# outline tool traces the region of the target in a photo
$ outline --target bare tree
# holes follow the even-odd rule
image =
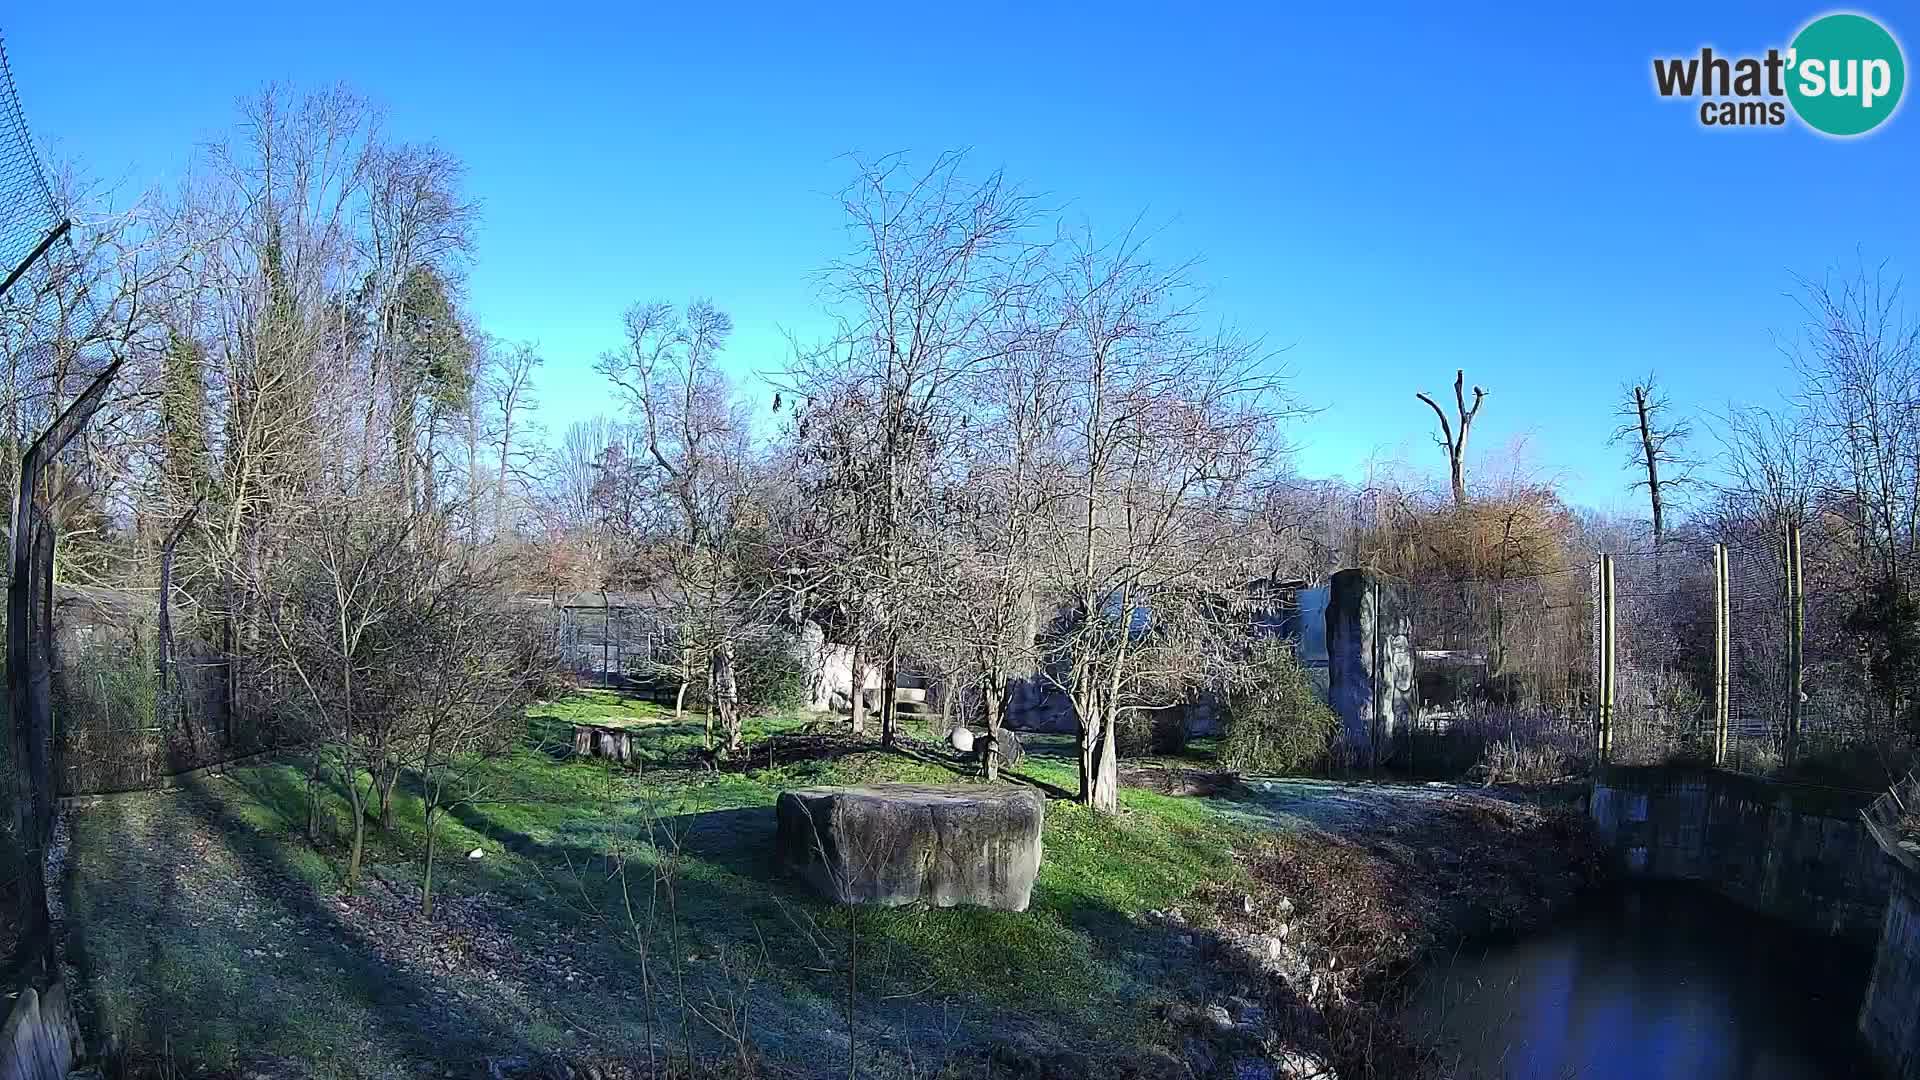
[[[285,672],[294,690],[287,702],[304,721],[302,732],[326,755],[350,802],[352,840],[344,881],[349,891],[357,885],[370,806],[378,795],[388,762],[402,740],[400,729],[410,713],[418,674],[408,650],[418,642],[410,624],[418,592],[434,571],[434,558],[420,542],[413,515],[365,496],[334,502],[303,518],[288,556],[254,583],[273,649],[268,661]]]
[[[211,606],[221,620],[221,647],[228,657],[227,712],[236,718],[243,713],[241,654],[257,645],[258,625],[247,605],[247,582],[257,581],[274,554],[274,522],[298,510],[327,472],[338,478],[356,467],[321,451],[321,431],[352,431],[350,403],[324,390],[356,385],[353,352],[342,347],[344,310],[328,299],[345,294],[351,270],[351,233],[366,177],[376,117],[363,101],[339,89],[290,102],[284,92],[271,88],[243,106],[243,137],[211,146],[202,183],[184,193],[179,213],[186,220],[187,248],[182,260],[181,288],[195,292],[193,339],[212,343],[207,386],[217,434],[211,504],[201,517],[208,559],[219,581]]]
[[[510,481],[527,482],[535,455],[529,435],[528,415],[537,411],[539,403],[533,385],[535,373],[545,362],[537,346],[530,342],[523,342],[495,351],[492,370],[485,375],[484,383],[491,410],[487,432],[496,461],[493,532],[497,536],[505,527]]]
[[[1805,407],[1788,401],[1775,409],[1759,407],[1729,407],[1714,429],[1722,448],[1722,461],[1726,474],[1720,490],[1727,509],[1746,519],[1764,521],[1774,526],[1805,522],[1814,507],[1822,484],[1820,466],[1821,450]]]
[[[1110,248],[1077,241],[1058,276],[1061,328],[1058,360],[1068,368],[1065,437],[1072,497],[1045,544],[1066,555],[1055,568],[1056,591],[1071,607],[1052,635],[1049,675],[1072,699],[1080,730],[1080,799],[1098,810],[1118,809],[1117,726],[1127,712],[1175,707],[1231,661],[1227,613],[1245,596],[1249,552],[1223,540],[1258,496],[1280,451],[1275,424],[1293,408],[1266,359],[1244,341],[1198,332],[1193,295],[1178,273],[1154,268],[1130,237]]]
[[[1628,468],[1644,475],[1632,485],[1648,493],[1653,541],[1657,548],[1664,539],[1671,494],[1693,483],[1686,470],[1690,463],[1682,452],[1683,444],[1690,438],[1692,429],[1689,420],[1671,417],[1671,402],[1659,386],[1655,374],[1649,373],[1644,380],[1621,389],[1623,400],[1615,412],[1622,420],[1609,441],[1629,444]]]
[[[843,511],[864,548],[832,563],[814,563],[812,571],[839,578],[825,589],[849,597],[857,653],[871,635],[884,677],[880,700],[882,743],[892,742],[902,634],[915,556],[914,532],[930,520],[936,458],[956,443],[959,413],[952,400],[961,384],[1001,356],[1007,341],[997,333],[1003,314],[1033,288],[1039,248],[1026,234],[1036,222],[1036,202],[996,172],[977,182],[965,177],[963,155],[948,152],[917,173],[898,154],[875,161],[855,160],[857,176],[839,196],[854,251],[822,272],[823,285],[840,329],[829,346],[804,352],[785,376],[785,387],[801,399],[803,416],[829,431],[863,433],[862,455],[826,454],[832,497],[848,504]],[[860,716],[863,657],[856,656],[855,717]]]
[[[613,382],[629,406],[645,457],[640,469],[640,497],[656,505],[650,516],[659,528],[632,540],[648,546],[672,597],[677,646],[672,671],[679,681],[676,714],[697,674],[704,670],[711,717],[719,719],[727,750],[738,750],[741,726],[734,648],[743,629],[757,618],[766,591],[762,582],[743,570],[754,559],[746,549],[755,505],[746,411],[716,364],[732,328],[731,318],[707,301],[695,300],[681,312],[664,303],[635,304],[626,314],[626,348],[603,356],[596,368]]]
[[[1443,449],[1448,459],[1452,494],[1456,505],[1464,506],[1468,500],[1465,476],[1465,458],[1471,426],[1477,416],[1487,392],[1477,385],[1473,387],[1473,404],[1469,407],[1465,399],[1464,370],[1456,370],[1456,378],[1453,385],[1458,428],[1456,432],[1446,413],[1432,397],[1423,391],[1416,394],[1417,398],[1429,405],[1435,414],[1441,428],[1435,442]]]
[[[1037,669],[1040,656],[1037,646],[1046,554],[1041,548],[1044,521],[1060,512],[1070,497],[1058,427],[1067,420],[1065,370],[1055,360],[1057,327],[1034,320],[1008,319],[1004,354],[972,383],[965,445],[956,449],[966,466],[942,495],[944,526],[937,537],[948,545],[945,557],[930,561],[931,574],[919,589],[912,634],[917,654],[947,657],[943,709],[950,709],[961,684],[977,687],[986,745],[982,755],[987,779],[997,780],[1015,689]]]
[[[1908,317],[1901,300],[1901,283],[1882,268],[1861,268],[1848,275],[1801,283],[1806,321],[1801,342],[1790,352],[1820,453],[1820,519],[1841,526],[1835,530],[1844,539],[1818,563],[1831,568],[1829,584],[1847,595],[1846,643],[1876,697],[1885,705],[1888,730],[1920,730],[1920,714],[1909,715],[1920,696],[1920,602],[1915,599],[1916,556],[1920,556],[1920,323]]]
[[[422,914],[432,917],[438,827],[444,814],[484,796],[502,780],[497,759],[511,749],[525,729],[521,716],[533,693],[545,682],[551,664],[525,611],[512,606],[508,593],[508,574],[497,558],[464,544],[450,549],[412,598],[407,664],[416,675],[411,682],[413,735],[405,761],[420,777],[426,839],[423,861]]]
[[[1920,323],[1906,318],[1901,304],[1900,283],[1863,269],[1847,278],[1803,281],[1804,338],[1790,352],[1807,407],[1806,417],[1819,438],[1825,503],[1846,518],[1862,553],[1877,574],[1888,579],[1902,578],[1913,553],[1920,548]]]
[[[461,262],[469,251],[476,208],[460,192],[465,166],[435,146],[373,141],[367,151],[361,228],[354,237],[364,271],[357,301],[370,322],[362,425],[368,466],[376,463],[375,437],[384,424],[393,447],[388,474],[419,508],[429,508],[439,493],[433,488],[437,434],[470,390],[472,347],[453,307]]]

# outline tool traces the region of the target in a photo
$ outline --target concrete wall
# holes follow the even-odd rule
[[[1869,987],[1859,1015],[1858,1027],[1865,1044],[1886,1075],[1901,1080],[1920,1080],[1920,873],[1889,859],[1893,883]]]
[[[1859,818],[1868,798],[1829,789],[1777,784],[1711,769],[1668,767],[1604,769],[1593,787],[1588,810],[1599,838],[1617,853],[1627,874],[1653,878],[1698,881],[1752,910],[1869,947],[1879,939],[1891,889],[1892,868]]]
[[[1342,721],[1344,742],[1354,764],[1369,766],[1390,760],[1411,728],[1414,717],[1414,662],[1409,621],[1397,591],[1385,577],[1363,569],[1349,569],[1333,574],[1325,618],[1330,705]]]
[[[43,995],[30,988],[21,990],[4,1025],[0,1027],[0,1080],[64,1080],[73,1065],[77,1028],[68,1005],[63,985],[56,983]]]

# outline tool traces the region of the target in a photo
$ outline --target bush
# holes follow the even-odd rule
[[[809,671],[793,633],[782,626],[749,629],[734,639],[734,670],[739,706],[749,713],[765,713],[795,710],[806,703]],[[626,676],[638,684],[678,690],[682,671],[678,644],[670,636],[657,643],[653,655],[629,656]],[[707,652],[696,652],[691,680],[686,684],[684,704],[695,711],[710,708]]]
[[[1321,697],[1306,668],[1300,664],[1287,642],[1262,641],[1251,668],[1251,679],[1228,695],[1226,732],[1220,758],[1229,767],[1245,773],[1283,774],[1304,771],[1322,762],[1339,730],[1338,719]]]
[[[1429,733],[1421,744],[1417,761],[1422,775],[1475,779],[1487,783],[1542,783],[1584,773],[1590,767],[1593,749],[1591,728],[1562,716],[1536,708],[1512,708],[1473,704],[1448,721],[1443,729]]]
[[[171,733],[155,714],[157,683],[150,644],[136,628],[123,637],[98,636],[77,655],[63,655],[53,683],[53,706],[59,718],[55,756],[61,787],[75,794],[146,787],[155,776],[174,770],[167,751]]]
[[[1116,724],[1115,740],[1121,758],[1177,754],[1185,749],[1188,736],[1184,710],[1179,708],[1147,709],[1123,709]]]
[[[745,637],[735,647],[735,667],[740,706],[754,712],[776,712],[797,709],[806,703],[809,672],[792,633],[782,628],[774,627]]]
[[[1547,783],[1564,779],[1575,772],[1574,764],[1561,749],[1548,743],[1523,743],[1516,739],[1497,739],[1489,742],[1484,746],[1475,772],[1489,785],[1505,783],[1530,784]]]

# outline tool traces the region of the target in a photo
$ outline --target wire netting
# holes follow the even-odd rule
[[[1655,551],[1613,555],[1615,620],[1614,701],[1610,749],[1612,760],[1628,763],[1668,760],[1676,756],[1711,757],[1715,619],[1712,543],[1674,543]]]
[[[1397,586],[1410,628],[1415,661],[1416,705],[1411,767],[1418,772],[1452,773],[1477,766],[1493,745],[1525,746],[1555,757],[1570,770],[1590,752],[1591,608],[1585,569],[1576,567],[1546,573],[1505,578],[1402,583]]]
[[[1728,536],[1729,708],[1729,738],[1725,766],[1740,772],[1771,773],[1783,765],[1789,678],[1786,581],[1783,537],[1757,532]]]
[[[11,434],[16,444],[33,439],[61,406],[111,361],[109,352],[98,338],[106,306],[95,293],[100,278],[68,233],[40,251],[66,219],[66,212],[49,183],[30,134],[3,46],[0,42],[0,280],[19,272],[0,299],[0,351],[6,359],[4,394]]]
[[[1798,693],[1794,688],[1791,644],[1793,620],[1784,529],[1756,526],[1693,542],[1668,544],[1659,551],[1615,554],[1615,707],[1611,759],[1622,763],[1714,759],[1712,712],[1716,623],[1712,544],[1717,538],[1727,549],[1728,731],[1721,767],[1747,773],[1839,782],[1837,778],[1873,776],[1875,759],[1894,760],[1893,746],[1904,737],[1892,707],[1878,702],[1863,668],[1855,599],[1817,547],[1803,541],[1801,674]],[[1597,636],[1592,670],[1602,670]]]
[[[0,377],[0,409],[4,410],[5,489],[9,508],[20,449],[43,430],[63,396],[78,391],[63,387],[66,375],[81,376],[106,366],[102,354],[85,346],[100,324],[90,282],[68,237],[62,236],[50,243],[65,220],[29,134],[4,48],[0,43],[0,283],[0,353],[6,361]],[[0,833],[0,882],[16,881],[24,840],[16,831],[14,806],[27,793],[20,790],[11,737],[0,740]]]

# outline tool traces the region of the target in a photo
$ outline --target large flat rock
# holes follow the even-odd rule
[[[1008,785],[926,785],[881,783],[854,787],[821,787],[782,792],[777,804],[777,849],[783,862],[803,875],[819,892],[839,902],[893,906],[923,901],[934,906],[976,905],[1015,911],[1026,910],[1042,855],[1043,797],[1033,789]]]

